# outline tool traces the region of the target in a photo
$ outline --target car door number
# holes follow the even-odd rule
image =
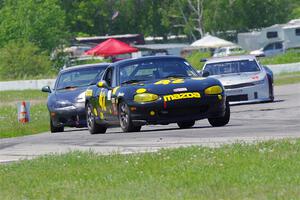
[[[104,91],[101,91],[99,95],[99,102],[100,108],[102,111],[106,111],[106,96]]]

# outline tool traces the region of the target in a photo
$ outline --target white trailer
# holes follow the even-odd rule
[[[299,48],[300,46],[300,19],[290,20],[287,24],[278,24],[265,28],[261,29],[260,33],[258,31],[246,33],[239,33],[238,36],[238,44],[242,47],[247,50],[254,50],[262,48],[266,46],[271,43],[278,42],[282,42],[284,49],[295,48]]]

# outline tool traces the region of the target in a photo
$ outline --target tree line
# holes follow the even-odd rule
[[[7,52],[9,48],[26,48],[27,45],[35,49],[35,55],[28,55],[32,57],[44,55],[49,55],[56,48],[62,45],[67,45],[75,36],[85,36],[108,35],[132,33],[140,33],[146,36],[160,36],[166,39],[168,35],[186,34],[191,42],[202,37],[205,33],[220,34],[230,31],[237,33],[257,29],[279,23],[285,23],[289,20],[295,18],[300,18],[300,2],[297,0],[91,0],[0,0],[0,77],[4,72],[3,66],[10,63],[2,61],[9,58],[10,54],[2,52]],[[27,44],[26,47],[19,44]],[[44,67],[48,69],[48,64]],[[31,51],[24,51],[27,53]]]

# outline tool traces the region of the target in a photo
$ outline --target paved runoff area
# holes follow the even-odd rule
[[[67,129],[65,132],[52,134],[48,132],[35,135],[16,138],[0,139],[0,162],[8,162],[29,159],[42,155],[58,153],[64,153],[76,150],[94,151],[102,154],[115,153],[131,153],[153,151],[163,148],[169,148],[185,146],[198,145],[217,147],[224,144],[228,144],[238,142],[253,142],[273,139],[292,138],[300,138],[300,84],[287,85],[275,87],[275,102],[271,103],[240,105],[231,107],[231,118],[230,122],[227,126],[215,128],[211,127],[207,120],[198,121],[192,129],[179,129],[176,124],[172,124],[163,126],[147,126],[143,127],[141,132],[131,133],[123,133],[120,128],[108,129],[107,134],[90,135],[87,129]]]

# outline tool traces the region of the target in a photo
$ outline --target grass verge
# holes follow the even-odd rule
[[[275,75],[274,80],[275,85],[281,85],[290,84],[299,83],[300,81],[300,72],[294,72],[292,73],[284,73],[277,75]]]
[[[42,92],[38,90],[24,90],[22,91],[1,91],[0,94],[0,138],[14,137],[19,136],[34,134],[50,130],[49,129],[49,116],[48,111],[46,106],[47,94]],[[17,119],[17,103],[22,101],[26,101],[30,102],[30,122],[25,124],[19,123]]]
[[[7,104],[10,102],[19,101],[23,101],[38,100],[46,102],[47,96],[49,94],[39,91],[41,90],[21,90],[23,91],[17,90],[19,91],[1,91],[0,94],[0,100],[1,104]]]
[[[44,132],[49,130],[49,114],[47,109],[46,104],[38,104],[34,105],[31,105],[30,114],[30,122],[25,124],[22,124],[18,122],[17,113],[17,106],[0,106],[0,138],[14,137],[34,134]]]
[[[259,59],[262,64],[265,65],[281,64],[294,63],[300,62],[300,51],[298,50],[288,50],[288,51],[282,54],[279,54],[275,56],[269,57],[264,57]]]
[[[85,153],[75,152],[64,155],[55,155],[43,157],[33,160],[4,165],[0,165],[0,193],[1,199],[206,199],[297,199],[300,195],[300,141],[282,141],[261,143],[253,145],[237,144],[214,149],[201,147],[182,148],[173,150],[163,150],[157,153],[152,153],[129,155],[118,155],[102,156],[91,153]]]

